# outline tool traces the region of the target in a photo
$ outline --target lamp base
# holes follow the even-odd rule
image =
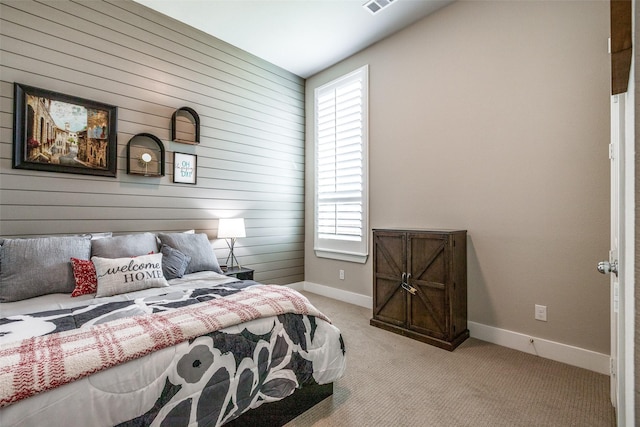
[[[230,251],[226,260],[227,269],[228,268],[241,267],[241,266],[234,254],[235,237],[227,240],[227,244],[230,250]],[[234,262],[235,260],[235,264],[234,266]]]

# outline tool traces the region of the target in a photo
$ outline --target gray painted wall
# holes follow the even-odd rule
[[[281,284],[304,280],[304,80],[221,41],[128,0],[35,2],[3,0],[0,8],[0,233],[3,237],[109,231],[119,234],[144,231],[180,231],[192,228],[216,238],[218,217],[245,217],[248,237],[237,240],[236,253],[242,264],[256,269],[256,280]],[[11,169],[14,82],[20,83],[118,106],[118,169],[116,178]],[[126,174],[126,144],[133,135],[147,131],[162,139],[166,152],[166,177],[150,178]],[[171,142],[170,119],[176,109],[185,106],[195,109],[201,118],[201,142],[198,146]],[[173,151],[198,155],[197,186],[172,183]],[[227,256],[226,244],[218,240],[216,253],[223,263]]]
[[[468,229],[468,311],[469,321],[609,354],[609,278],[599,274],[594,266],[609,255],[609,200],[610,78],[607,42],[609,35],[609,2],[462,1],[453,3],[408,28],[307,80],[307,120],[312,124],[314,88],[368,63],[370,72],[369,170],[370,226]],[[313,251],[313,126],[307,126],[307,211],[305,280],[367,296],[372,292],[372,262],[362,265],[316,258]],[[534,304],[548,306],[548,322],[534,320]],[[338,270],[345,269],[345,280],[339,280]]]

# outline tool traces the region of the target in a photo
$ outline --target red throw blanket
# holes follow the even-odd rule
[[[249,288],[230,296],[188,306],[171,311],[121,319],[94,326],[11,342],[0,347],[0,408],[14,402],[153,352],[214,331],[262,317],[274,316],[287,313],[310,315],[330,321],[303,296],[290,288],[274,285],[264,285]]]

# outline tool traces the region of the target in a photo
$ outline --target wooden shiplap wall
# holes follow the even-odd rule
[[[180,231],[192,228],[216,238],[218,217],[245,217],[248,237],[237,240],[236,253],[241,263],[255,269],[257,281],[282,284],[303,280],[304,242],[304,83],[303,79],[226,43],[129,0],[94,0],[60,1],[1,0],[0,7],[0,231],[2,237],[111,231],[118,234],[145,231]],[[118,165],[116,178],[12,169],[13,82],[20,83],[118,106]],[[126,144],[133,135],[147,131],[162,140],[166,150],[166,176],[157,179],[126,174]],[[201,118],[201,137],[199,146],[171,142],[170,123],[173,112],[184,105],[193,108]],[[172,183],[174,150],[198,155],[197,186]],[[228,251],[223,241],[216,242],[216,253],[223,263]]]

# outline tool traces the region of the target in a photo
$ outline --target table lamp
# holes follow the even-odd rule
[[[234,260],[237,267],[240,267],[239,263],[234,254],[234,246],[237,238],[246,237],[244,218],[221,218],[219,221],[217,238],[225,238],[230,251],[226,261],[228,267],[231,260],[230,268],[234,269]]]

